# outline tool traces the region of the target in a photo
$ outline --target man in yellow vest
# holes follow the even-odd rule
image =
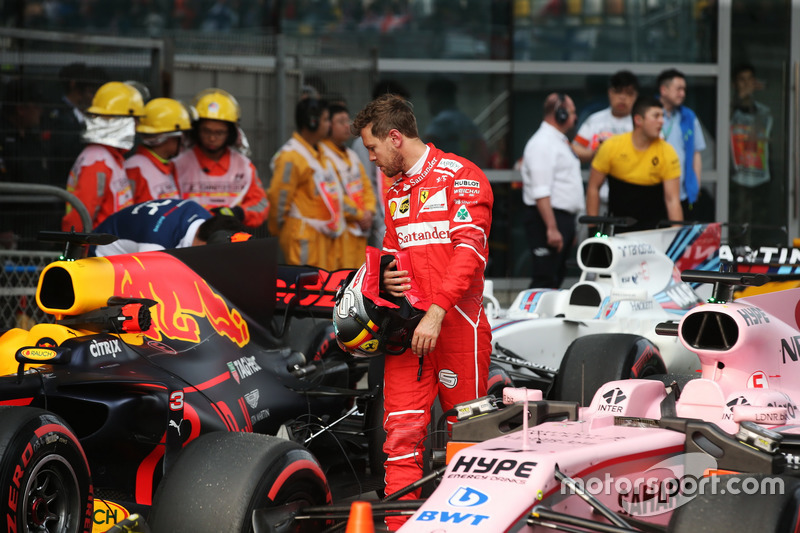
[[[347,228],[337,241],[340,253],[340,268],[348,268],[357,269],[364,263],[367,240],[376,211],[376,203],[374,191],[364,168],[355,152],[346,144],[352,137],[350,127],[351,121],[348,109],[340,104],[331,104],[329,108],[331,123],[329,135],[321,144],[323,152],[335,168],[345,194],[344,213]]]
[[[326,102],[312,98],[303,98],[297,105],[295,111],[296,130],[290,138],[273,157],[271,164],[272,176],[268,192],[271,208],[268,220],[268,229],[274,235],[278,235],[281,249],[287,264],[306,264],[316,266],[330,271],[340,267],[336,240],[345,230],[343,207],[344,193],[333,166],[322,153],[320,143],[327,136],[330,126],[330,117]]]

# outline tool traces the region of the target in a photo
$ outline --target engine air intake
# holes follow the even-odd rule
[[[569,305],[597,307],[601,304],[602,298],[596,287],[586,284],[581,284],[574,287],[570,295]]]
[[[591,242],[584,245],[580,251],[581,257],[581,261],[586,268],[606,269],[610,267],[613,259],[613,252],[610,246],[605,243],[599,242]]]
[[[738,342],[739,327],[733,318],[725,314],[717,312],[699,312],[687,316],[682,325],[681,332],[684,339],[692,348],[703,350],[718,350],[723,351],[731,349]]]

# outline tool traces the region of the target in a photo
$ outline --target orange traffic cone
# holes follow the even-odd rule
[[[352,503],[347,525],[346,533],[375,533],[371,503],[362,501],[356,501]]]

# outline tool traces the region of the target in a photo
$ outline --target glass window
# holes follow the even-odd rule
[[[715,48],[716,36],[716,3],[699,0],[567,0],[563,2],[554,2],[547,0],[514,1],[513,57],[520,60],[646,62],[712,62],[716,60]]]
[[[420,137],[427,142],[433,142],[440,148],[468,158],[483,168],[511,168],[507,160],[504,143],[509,130],[509,103],[508,76],[502,75],[469,74],[459,73],[451,74],[392,72],[381,72],[381,79],[394,79],[403,85],[409,94],[417,118]],[[355,113],[357,109],[354,101],[353,108]]]
[[[789,128],[789,99],[787,75],[790,70],[789,55],[791,35],[790,12],[792,2],[780,1],[757,3],[738,0],[732,3],[731,52],[731,79],[729,219],[732,225],[731,240],[736,244],[743,244],[755,247],[785,244],[787,237],[786,231],[789,196],[787,192],[788,159],[791,155],[787,139]]]

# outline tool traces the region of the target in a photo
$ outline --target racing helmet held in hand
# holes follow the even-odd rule
[[[408,349],[415,329],[426,311],[412,306],[405,297],[386,299],[378,296],[381,271],[379,266],[370,261],[368,256],[368,261],[357,271],[350,274],[338,289],[333,314],[333,324],[338,343],[342,349],[355,356],[370,357],[381,355],[400,355]]]

